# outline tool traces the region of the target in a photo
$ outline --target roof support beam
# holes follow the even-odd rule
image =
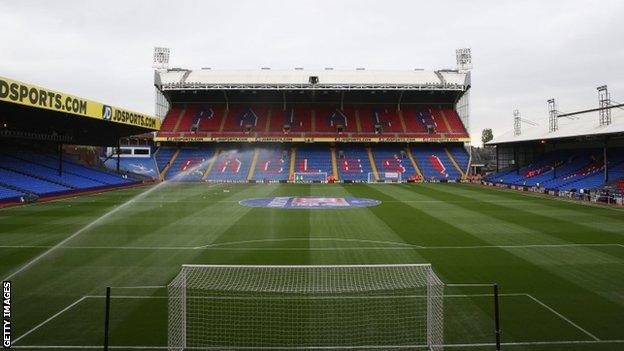
[[[619,104],[615,105],[611,105],[609,106],[596,108],[584,110],[568,113],[563,114],[559,114],[558,117],[567,117],[582,114],[599,111],[607,109],[620,108],[624,107],[624,104]]]

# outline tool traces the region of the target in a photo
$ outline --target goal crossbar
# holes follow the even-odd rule
[[[362,268],[385,267],[432,267],[431,264],[374,264],[352,265],[234,265],[205,265],[187,264],[183,264],[182,267],[197,268],[206,268],[210,267],[215,268],[295,268],[300,269],[323,268]]]

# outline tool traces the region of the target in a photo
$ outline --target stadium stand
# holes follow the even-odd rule
[[[331,70],[311,71],[300,69],[289,71],[266,69],[257,72],[232,70],[185,70],[182,75],[177,69],[156,71],[154,83],[158,93],[169,103],[160,107],[159,113],[165,120],[153,140],[163,146],[154,155],[161,176],[168,180],[178,176],[180,167],[184,168],[184,157],[204,157],[190,154],[190,149],[211,147],[217,159],[193,177],[181,178],[187,180],[253,182],[308,181],[396,181],[395,173],[401,173],[401,181],[457,180],[465,177],[470,161],[464,146],[470,139],[464,124],[469,121],[469,95],[465,94],[470,88],[469,73],[456,71],[380,71],[361,69],[354,71]],[[429,177],[423,177],[412,152],[429,155],[420,162],[428,165]]]
[[[58,171],[59,161],[54,155],[22,149],[5,148],[0,156],[0,187],[2,191],[1,199],[12,198],[26,194],[32,194],[40,196],[56,195],[71,192],[106,188],[108,187],[136,183],[136,181],[101,169],[97,169],[77,163],[67,158],[63,159],[61,175]]]
[[[369,130],[363,130],[363,132],[370,132],[374,133],[376,126],[380,126],[382,132],[403,132],[403,131],[398,113],[395,107],[391,106],[374,106],[371,108],[364,109],[364,120],[369,119],[372,123],[373,127]]]
[[[230,147],[222,149],[215,160],[211,170],[207,176],[207,180],[211,181],[232,182],[241,182],[246,181],[254,152],[252,149],[248,149],[238,148],[234,146],[230,146]]]
[[[296,157],[295,172],[302,173],[320,173],[325,172],[330,176],[332,173],[332,163],[330,150],[328,146],[318,145],[306,145],[297,148]]]
[[[461,146],[453,145],[451,145],[447,147],[447,148],[452,156],[455,160],[463,172],[466,172],[468,168],[470,158],[467,151],[465,147]]]
[[[382,134],[406,137],[415,136],[431,138],[448,137],[466,138],[468,134],[454,110],[437,108],[427,106],[405,105],[400,113],[395,106],[385,105],[353,105],[342,108],[332,105],[307,106],[301,105],[285,108],[277,106],[256,104],[231,104],[228,111],[223,104],[200,105],[191,103],[185,107],[174,106],[165,117],[159,137],[179,137],[209,134],[216,137],[255,136],[282,136],[295,133],[304,136],[327,136],[342,135],[350,137],[365,137]],[[225,116],[224,122],[221,116]]]
[[[118,185],[132,183],[134,180],[127,179],[117,174],[106,171],[85,166],[77,163],[65,158],[62,165],[63,173],[62,177],[68,176],[65,178],[60,178],[62,182],[68,184],[79,181],[74,177],[77,176],[83,178],[80,184],[76,183],[75,187],[79,189],[85,189],[95,187],[98,182],[99,186]],[[38,153],[31,151],[24,150],[14,151],[5,150],[4,154],[11,157],[27,163],[34,170],[36,169],[40,171],[33,171],[39,176],[44,178],[47,176],[52,177],[50,170],[55,171],[58,166],[58,159],[54,155],[43,153]],[[55,181],[51,178],[45,178],[49,181]],[[85,179],[92,182],[84,182]]]
[[[9,170],[53,183],[61,185],[71,189],[85,189],[95,187],[100,187],[107,184],[100,182],[87,178],[72,174],[64,171],[60,177],[57,170],[36,163],[10,156],[0,155],[0,161],[1,167]]]
[[[405,148],[401,145],[386,144],[384,145],[379,145],[372,147],[376,167],[379,173],[386,172],[396,172],[401,173],[404,180],[417,175],[416,171],[408,157]]]
[[[220,105],[211,105],[209,106],[199,106],[195,111],[194,120],[193,124],[197,124],[197,131],[218,131],[222,120],[223,119],[224,107]]]
[[[175,148],[168,147],[159,149],[155,154],[155,160],[161,172],[166,169],[165,180],[195,181],[206,179],[212,181],[284,181],[289,180],[290,168],[296,173],[325,173],[329,176],[334,175],[331,150],[328,145],[318,144],[312,145],[300,144],[286,147],[278,144],[266,144],[253,148],[246,147],[240,144],[230,144],[220,152],[212,167],[208,161],[215,153],[215,145]],[[368,152],[368,145],[355,143],[339,143],[335,148],[338,179],[357,182],[368,181],[368,173],[374,173]],[[461,175],[445,151],[445,145],[418,144],[410,146],[416,161],[425,171],[425,180],[460,180]],[[419,176],[410,159],[405,144],[381,144],[372,146],[372,157],[378,172],[400,172],[404,181]],[[447,149],[462,171],[468,168],[469,157],[463,146],[448,145]],[[296,150],[294,163],[291,167],[291,152],[292,148]],[[189,174],[184,173],[198,165],[202,165]],[[180,154],[173,158],[178,149]],[[139,166],[142,170],[148,166]],[[134,157],[126,162],[131,163]],[[143,159],[144,164],[150,162]],[[206,170],[210,170],[206,177]]]
[[[171,164],[164,178],[168,180],[187,181],[196,181],[201,180],[208,167],[208,162],[214,153],[214,149],[213,145],[208,147],[196,148],[181,148],[177,157]]]
[[[289,176],[290,162],[290,152],[288,148],[272,147],[268,146],[259,148],[257,160],[253,177],[254,180],[259,181],[283,181],[288,180]]]
[[[160,131],[163,132],[173,132],[177,124],[180,117],[180,115],[183,110],[184,109],[180,106],[175,106],[171,108],[171,109],[167,114],[165,118],[162,123]]]
[[[423,111],[419,109],[415,106],[410,106],[408,105],[403,108],[402,112],[404,121],[406,126],[406,130],[411,131],[423,133],[427,133],[427,125],[431,122],[427,122],[424,117]]]
[[[368,173],[372,171],[367,151],[364,146],[356,144],[348,144],[344,145],[337,146],[337,159],[339,175],[339,179],[360,182],[368,181]]]
[[[444,108],[439,111],[445,116],[450,128],[450,132],[454,134],[464,135],[468,133],[467,132],[460,118],[455,110],[448,108]]]
[[[593,189],[604,185],[604,162],[602,158],[602,149],[570,149],[553,151],[542,155],[526,166],[516,169],[508,169],[489,175],[486,179],[493,182],[514,185],[538,186],[547,189],[556,189],[566,191],[584,189]],[[609,169],[608,174],[610,179],[617,179],[624,176],[624,149],[618,148],[612,148],[609,153],[611,155],[608,165]]]
[[[461,178],[461,175],[451,162],[445,151],[443,146],[435,145],[421,145],[423,146],[412,147],[412,152],[423,173],[424,180],[457,180]]]
[[[5,201],[14,200],[19,198],[24,195],[24,193],[8,188],[1,186],[0,187],[0,201]]]
[[[157,166],[159,174],[162,171],[166,168],[175,152],[177,151],[177,148],[171,147],[161,147],[156,151],[155,156]]]
[[[183,114],[179,117],[179,121],[177,122],[177,126],[174,131],[181,132],[187,132],[191,131],[191,127],[194,121],[195,113],[197,109],[197,105],[193,105],[185,107]]]
[[[0,168],[0,178],[2,179],[2,183],[21,190],[24,193],[32,193],[38,195],[44,195],[63,192],[72,190],[71,188],[58,184],[50,182],[27,175],[2,168]]]

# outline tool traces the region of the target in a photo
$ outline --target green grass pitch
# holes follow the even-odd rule
[[[29,349],[33,346],[67,346],[100,348],[103,340],[104,296],[106,286],[113,286],[110,345],[141,349],[164,349],[167,339],[166,289],[158,287],[168,284],[184,264],[363,264],[430,263],[445,284],[499,282],[501,289],[502,336],[505,350],[624,350],[624,211],[468,185],[450,184],[359,185],[291,184],[229,185],[226,193],[223,185],[168,183],[151,188],[136,188],[0,210],[0,276],[12,276],[14,348]],[[445,350],[491,350],[494,338],[491,289],[482,287],[448,287],[445,291]],[[335,210],[294,210],[251,208],[238,205],[245,198],[300,195],[352,196],[381,200],[380,206]]]

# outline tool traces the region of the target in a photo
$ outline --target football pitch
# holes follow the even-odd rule
[[[110,344],[116,349],[167,349],[167,284],[179,273],[182,264],[309,265],[430,263],[446,286],[444,304],[445,350],[494,350],[494,322],[492,288],[486,284],[499,283],[503,350],[624,350],[624,211],[466,184],[333,184],[236,184],[164,183],[150,187],[141,187],[0,210],[0,276],[12,280],[12,338],[16,349],[100,349],[103,341],[105,287],[112,286]],[[378,205],[359,208],[311,209],[256,208],[240,205],[241,200],[290,196],[352,197],[378,200]]]

